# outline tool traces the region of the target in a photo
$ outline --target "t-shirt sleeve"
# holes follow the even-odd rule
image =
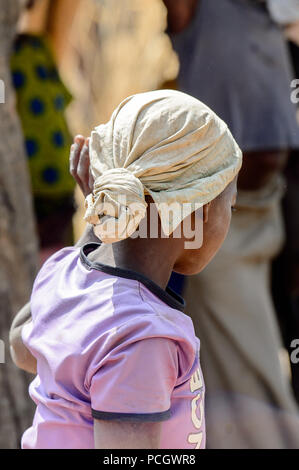
[[[170,417],[171,397],[178,375],[178,356],[176,342],[172,339],[161,337],[154,337],[136,341],[121,348],[111,355],[92,377],[90,387],[92,415],[95,419],[110,420],[143,421],[164,421]]]

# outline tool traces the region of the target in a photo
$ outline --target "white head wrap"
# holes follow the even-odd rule
[[[109,122],[96,128],[91,134],[90,149],[91,172],[95,180],[93,193],[86,198],[86,210],[85,219],[95,226],[95,234],[105,243],[112,243],[129,237],[136,231],[140,222],[146,213],[147,204],[145,200],[145,194],[149,194],[156,204],[164,233],[169,236],[186,217],[195,210],[217,197],[234,178],[240,169],[242,161],[242,154],[226,125],[215,113],[198,100],[186,94],[172,90],[159,90],[132,96],[123,101],[114,112]],[[174,203],[178,203],[170,218],[168,208]],[[187,206],[187,210],[181,211],[183,205]]]

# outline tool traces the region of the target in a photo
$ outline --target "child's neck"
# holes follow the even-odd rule
[[[172,272],[175,259],[174,255],[175,251],[172,247],[169,238],[167,245],[164,240],[138,239],[129,239],[110,245],[103,245],[88,257],[94,261],[111,266],[135,271],[146,276],[162,288],[165,289],[167,285]]]

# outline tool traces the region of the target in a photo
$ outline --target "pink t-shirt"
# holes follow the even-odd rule
[[[180,300],[145,277],[135,272],[112,267],[89,261],[88,254],[100,245],[90,244],[82,248],[67,248],[58,252],[45,263],[38,275],[34,285],[31,301],[32,321],[23,328],[23,341],[37,360],[37,375],[29,387],[30,395],[37,406],[32,427],[25,432],[22,439],[22,447],[26,449],[39,448],[94,448],[93,419],[140,421],[162,421],[160,448],[169,449],[193,449],[205,447],[204,386],[199,360],[199,341],[196,337],[191,319],[182,312],[184,305]]]

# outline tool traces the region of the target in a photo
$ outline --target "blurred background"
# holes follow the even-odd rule
[[[54,252],[77,241],[84,228],[84,201],[68,172],[69,149],[75,135],[79,133],[87,137],[95,126],[108,120],[115,107],[128,95],[160,88],[174,88],[188,93],[203,101],[226,121],[244,153],[244,164],[240,175],[237,208],[227,240],[213,262],[201,274],[186,279],[174,274],[170,282],[172,288],[183,294],[201,344],[201,359],[206,385],[207,446],[213,448],[299,448],[299,348],[299,252],[299,165],[298,161],[299,135],[297,104],[299,100],[299,0],[9,0],[0,0],[0,78],[5,84],[5,102],[0,107],[0,337],[6,346],[5,361],[0,367],[0,448],[19,448],[21,434],[31,423],[34,409],[27,391],[32,377],[15,367],[9,355],[9,328],[15,314],[29,300],[33,282],[40,265]]]

